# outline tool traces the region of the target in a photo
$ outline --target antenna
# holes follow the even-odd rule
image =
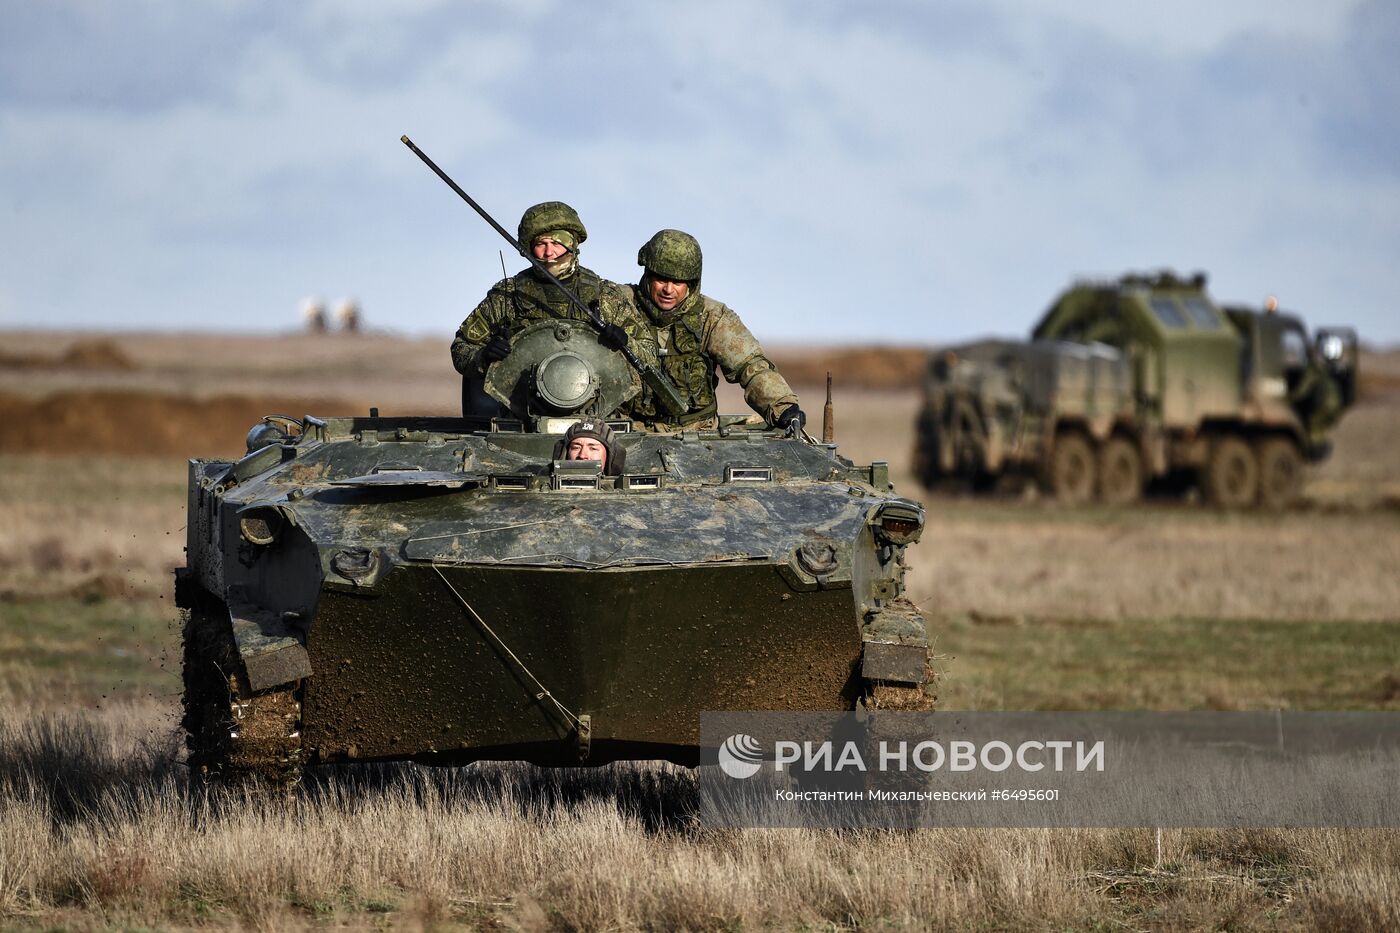
[[[608,327],[597,308],[587,305],[563,282],[557,278],[469,195],[409,139],[405,134],[400,140],[436,174],[525,259],[546,280],[555,286],[572,305],[579,310],[599,333],[607,332]],[[683,414],[688,408],[677,387],[655,366],[643,360],[625,342],[614,351],[620,353],[632,368],[640,374],[643,384],[653,392],[659,402],[672,414]]]
[[[834,412],[832,400],[832,377],[829,370],[826,376],[826,398],[823,413],[822,441],[825,445],[834,443]]]

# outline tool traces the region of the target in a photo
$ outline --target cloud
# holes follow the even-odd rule
[[[1037,29],[1046,20],[1063,23],[1100,37],[1103,43],[1142,50],[1173,58],[1208,55],[1244,36],[1268,36],[1289,37],[1335,43],[1348,27],[1353,3],[1317,3],[1312,0],[1237,0],[1224,4],[1206,0],[1179,0],[1170,4],[1119,3],[1094,0],[1022,0],[1009,6],[1017,11],[1010,17],[1024,24],[1027,31]]]
[[[736,307],[762,336],[791,339],[949,340],[988,331],[1020,332],[1073,276],[1164,265],[1210,269],[1220,297],[1252,300],[1276,290],[1290,305],[1400,340],[1389,306],[1400,248],[1399,15],[1385,4],[1188,3],[1159,8],[1075,3],[681,3],[352,3],[322,1],[300,6],[134,4],[120,16],[89,4],[12,5],[0,51],[0,269],[19,321],[85,326],[290,326],[301,295],[358,293],[369,317],[414,330],[448,331],[499,274],[497,239],[396,141],[406,131],[509,227],[530,202],[562,197],[577,205],[592,230],[584,260],[615,279],[634,274],[636,246],[660,226],[681,226],[699,235],[707,255],[706,289]]]

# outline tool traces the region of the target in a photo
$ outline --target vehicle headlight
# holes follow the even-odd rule
[[[267,546],[275,542],[283,529],[286,522],[285,517],[279,509],[270,507],[256,507],[244,511],[239,517],[239,529],[241,537],[246,541],[257,546]]]
[[[873,522],[878,537],[887,544],[902,546],[917,542],[921,536],[924,524],[924,510],[915,503],[905,501],[888,503],[880,507]]]

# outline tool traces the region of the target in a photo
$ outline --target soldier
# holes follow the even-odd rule
[[[301,314],[305,327],[310,333],[323,334],[327,331],[326,309],[320,300],[312,297],[307,297],[302,300],[300,307]]]
[[[1308,352],[1305,363],[1286,370],[1289,388],[1287,399],[1297,412],[1306,432],[1309,447],[1316,451],[1327,450],[1326,432],[1339,420],[1345,407],[1340,389],[1322,361],[1314,353]]]
[[[578,248],[588,235],[577,213],[568,204],[552,201],[534,205],[523,214],[518,230],[518,242],[586,304],[597,309],[606,326],[598,335],[603,346],[616,350],[628,345],[645,362],[655,361],[655,338],[643,317],[632,307],[624,289],[578,264]],[[530,323],[553,318],[588,320],[587,316],[533,266],[494,285],[485,298],[462,323],[450,348],[455,369],[470,378],[480,378],[490,363],[503,359],[510,353],[512,337]]]
[[[688,411],[675,417],[668,414],[646,393],[633,402],[627,413],[652,428],[671,430],[713,425],[716,414],[717,365],[727,381],[743,386],[746,403],[770,423],[784,429],[795,421],[800,430],[806,419],[791,388],[763,352],[761,346],[732,309],[700,292],[702,254],[697,239],[681,231],[666,228],[653,236],[639,251],[638,263],[645,270],[640,283],[631,288],[633,299],[656,327],[662,368],[686,399]]]
[[[606,422],[598,419],[586,419],[573,423],[556,449],[556,460],[562,452],[564,460],[598,460],[605,475],[615,476],[621,474],[626,452],[617,441],[613,432]]]
[[[361,321],[361,312],[359,304],[355,299],[346,297],[339,300],[335,308],[335,317],[340,330],[344,333],[358,333]]]

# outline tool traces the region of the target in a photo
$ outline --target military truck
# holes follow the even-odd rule
[[[984,490],[1009,479],[1031,480],[1063,502],[1124,504],[1136,501],[1150,485],[1170,490],[1200,489],[1207,501],[1227,508],[1285,507],[1300,497],[1306,463],[1324,459],[1331,449],[1325,435],[1356,396],[1358,348],[1355,331],[1345,327],[1321,328],[1311,340],[1300,317],[1276,310],[1217,305],[1207,292],[1203,273],[1187,278],[1166,272],[1126,275],[1114,282],[1076,282],[1049,307],[1027,342],[991,340],[933,353],[926,375],[925,402],[918,418],[914,468],[930,490],[956,481]]]

